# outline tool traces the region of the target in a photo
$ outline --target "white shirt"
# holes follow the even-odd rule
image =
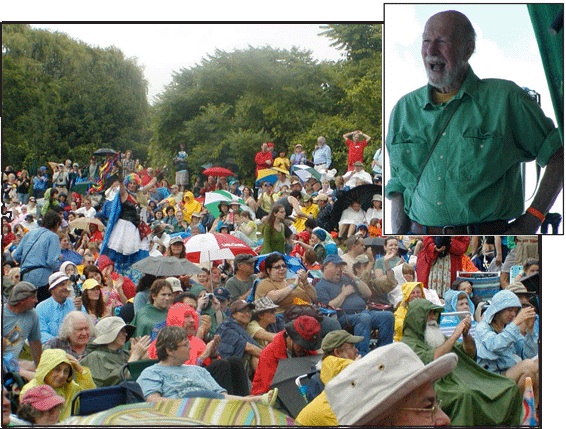
[[[87,211],[86,207],[83,206],[78,209],[77,209],[75,213],[79,214],[83,214],[88,218],[94,218],[95,214],[96,214],[96,210],[95,208],[91,206]]]

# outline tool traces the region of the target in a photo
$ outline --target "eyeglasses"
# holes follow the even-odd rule
[[[429,412],[431,417],[431,420],[434,424],[436,417],[436,415],[438,411],[442,411],[441,407],[442,403],[442,400],[440,400],[435,402],[435,403],[432,407],[428,408],[410,408],[406,407],[400,409],[403,410],[421,412]]]
[[[285,264],[279,264],[281,265],[276,265],[272,266],[272,269],[278,270],[281,269],[286,269],[287,267],[287,265]]]

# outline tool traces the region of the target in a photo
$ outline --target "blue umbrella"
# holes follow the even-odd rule
[[[282,254],[279,252],[271,252],[271,253],[259,255],[254,258],[255,262],[255,267],[254,271],[257,273],[260,272],[260,266],[261,262],[265,260],[269,255],[277,254],[283,256],[288,268],[287,273],[287,278],[292,278],[296,277],[296,273],[301,269],[307,270],[303,264],[300,258],[290,256],[286,254]]]

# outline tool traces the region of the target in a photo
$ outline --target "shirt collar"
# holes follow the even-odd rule
[[[477,90],[479,83],[479,78],[475,74],[471,66],[469,66],[468,72],[466,77],[458,93],[453,97],[451,101],[461,98],[466,94],[473,98]],[[435,107],[431,96],[431,92],[433,89],[429,83],[426,86],[422,88],[422,93],[423,97],[422,101],[422,108],[425,110],[429,110]]]

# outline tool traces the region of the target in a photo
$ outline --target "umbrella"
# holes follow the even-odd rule
[[[384,237],[368,237],[364,239],[364,245],[377,248],[377,254],[384,254],[385,252],[383,247],[385,239]],[[400,256],[408,253],[408,249],[406,247],[403,242],[398,241],[398,253]]]
[[[256,188],[258,186],[263,182],[268,182],[272,184],[274,184],[278,179],[278,175],[277,175],[280,169],[272,168],[266,168],[268,169],[264,169],[258,170],[255,184]]]
[[[281,404],[291,417],[295,418],[307,403],[306,402],[295,382],[296,378],[302,375],[307,374],[313,371],[313,367],[320,361],[321,356],[319,355],[283,359],[279,360],[277,368],[271,384],[272,389],[276,387],[279,389],[278,398],[278,402]]]
[[[86,180],[82,181],[76,181],[74,185],[71,187],[70,191],[72,192],[76,192],[82,195],[86,195],[91,186],[96,184],[97,183],[92,181]]]
[[[224,177],[233,176],[234,174],[232,171],[226,168],[218,166],[214,166],[206,169],[201,173],[207,176],[219,176]]]
[[[137,403],[117,406],[108,410],[92,414],[88,416],[73,416],[65,420],[64,426],[109,426],[118,427],[125,426],[148,427],[218,426],[294,426],[293,419],[275,408],[260,404],[231,399],[215,399],[200,397],[193,398],[171,399],[164,401]]]
[[[372,199],[374,194],[382,194],[382,190],[381,186],[370,184],[365,185],[360,185],[342,193],[337,199],[334,205],[333,212],[333,218],[336,223],[339,222],[343,211],[350,206],[352,202],[356,201],[360,203],[363,210],[366,211],[372,206]]]
[[[97,149],[93,154],[94,155],[99,155],[103,156],[108,155],[112,155],[116,154],[116,151],[110,148],[99,148],[101,149]]]
[[[244,202],[244,200],[236,195],[224,190],[217,190],[213,191],[207,192],[206,191],[205,196],[204,204],[208,211],[216,218],[219,216],[220,212],[218,205],[221,202],[226,202],[229,204],[233,202],[238,202],[243,210],[248,210],[249,212],[249,208]]]
[[[97,218],[79,217],[69,223],[69,229],[78,229],[82,230],[89,231],[89,226],[92,224],[97,225],[99,231],[105,230],[105,225]]]
[[[184,240],[186,252],[186,258],[190,261],[196,263],[203,263],[215,260],[230,259],[234,259],[236,255],[243,253],[249,254],[256,256],[255,251],[243,241],[229,234],[211,233],[205,233],[192,236]]]
[[[320,181],[321,177],[321,173],[311,167],[304,165],[294,165],[293,168],[293,174],[299,177],[299,178],[303,183],[307,181],[311,177],[316,179],[316,180]]]
[[[131,267],[145,274],[151,274],[158,277],[165,277],[196,274],[201,273],[201,268],[186,259],[182,259],[171,256],[149,256],[133,264]]]
[[[267,257],[271,255],[276,254],[282,255],[287,265],[288,269],[288,276],[297,277],[293,274],[295,274],[301,269],[307,270],[303,264],[300,258],[287,255],[288,254],[282,254],[278,252],[270,252],[272,253],[264,254],[260,255],[254,258],[255,262],[255,267],[254,269],[256,273],[260,273],[260,265]]]

